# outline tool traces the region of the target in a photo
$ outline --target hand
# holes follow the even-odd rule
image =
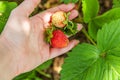
[[[49,44],[47,44],[44,40],[44,32],[46,27],[49,26],[50,16],[55,12],[61,10],[66,12],[71,11],[71,13],[69,17],[69,19],[72,19],[78,16],[78,12],[75,10],[73,10],[75,6],[74,4],[69,4],[67,5],[63,4],[54,8],[49,9],[36,15],[32,17],[29,17],[29,16],[33,11],[36,6],[37,6],[40,1],[41,0],[26,0],[21,4],[17,7],[17,8],[13,10],[6,25],[4,30],[1,36],[1,38],[5,44],[6,44],[10,51],[13,59],[11,62],[13,64],[15,71],[15,75],[17,75],[24,72],[29,71],[35,68],[36,67],[49,59],[53,58],[62,54],[68,51],[73,48],[77,43],[78,45],[78,41],[76,40],[71,41],[67,47],[61,49],[55,48],[50,48]],[[78,24],[78,29],[81,30],[81,26],[79,25]]]

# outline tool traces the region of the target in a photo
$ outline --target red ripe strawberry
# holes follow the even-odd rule
[[[65,16],[65,12],[61,11],[59,11],[55,12],[52,16],[52,21],[53,25],[55,25],[57,27],[61,28],[65,26],[67,24],[64,24],[65,20],[66,20]]]
[[[51,39],[51,43],[52,47],[57,48],[62,48],[67,46],[69,42],[69,41],[65,34],[60,30],[56,30],[54,31],[53,32],[53,37]]]

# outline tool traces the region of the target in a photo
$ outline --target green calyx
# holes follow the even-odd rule
[[[47,43],[51,43],[51,39],[53,36],[53,34],[52,34],[55,29],[55,27],[53,26],[51,27],[46,29],[45,34],[45,40]]]
[[[64,24],[66,24],[66,25],[63,29],[63,31],[65,34],[71,36],[69,35],[73,35],[77,33],[78,32],[77,28],[77,24],[70,20],[69,19],[70,12],[69,12],[65,14],[66,20],[65,19]]]

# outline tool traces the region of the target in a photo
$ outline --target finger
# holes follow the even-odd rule
[[[42,19],[44,23],[45,28],[46,27],[50,25],[49,24],[51,17],[52,14],[57,11],[62,11],[60,10],[67,12],[72,10],[75,6],[74,4],[69,4],[65,5],[67,4],[62,4],[62,5],[49,9],[41,13],[34,16],[32,17],[38,17]]]
[[[65,5],[67,4],[62,4],[62,5],[49,9],[41,13],[36,15],[37,16],[42,17],[46,15],[47,14],[52,15],[54,12],[62,10],[63,11],[67,12],[72,10],[75,6],[74,4],[69,4]]]
[[[75,6],[76,5],[71,3],[69,4],[63,4],[59,6],[52,8],[47,10],[47,12],[52,12],[53,13],[57,11],[61,11],[59,10],[66,12],[71,11]]]
[[[78,15],[78,11],[76,10],[72,10],[69,16],[69,20],[71,20],[77,17]]]
[[[78,40],[72,40],[67,47],[59,49],[60,48],[52,48],[51,51],[50,55],[50,59],[60,55],[66,52],[67,52],[77,45],[79,42]]]
[[[34,10],[37,6],[41,0],[25,0],[14,10],[16,11],[18,15],[23,15],[28,17]]]

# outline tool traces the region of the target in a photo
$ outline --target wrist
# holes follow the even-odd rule
[[[7,43],[7,39],[6,41],[4,37],[0,37],[0,60],[1,58],[0,63],[0,72],[1,70],[0,76],[0,80],[11,80],[14,76],[15,78],[16,73],[15,72],[16,69],[15,68],[14,61],[15,63],[12,50],[11,46]]]

